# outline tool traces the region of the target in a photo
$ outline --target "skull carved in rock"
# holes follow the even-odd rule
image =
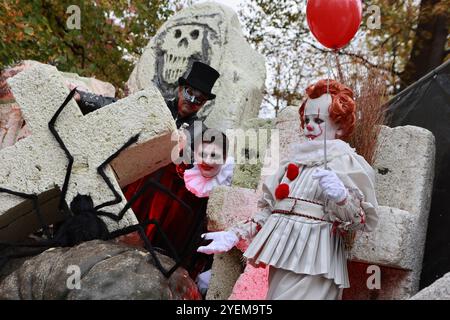
[[[205,34],[205,30],[202,26],[196,25],[178,25],[168,29],[165,38],[162,39],[161,49],[163,53],[163,67],[161,76],[165,82],[171,84],[176,82],[180,76],[184,74],[188,68],[190,59],[200,60],[204,60],[203,53],[203,41]]]

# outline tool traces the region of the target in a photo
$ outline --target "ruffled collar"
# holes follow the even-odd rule
[[[184,179],[186,187],[188,190],[199,198],[208,197],[213,188],[219,185],[231,185],[232,175],[233,177],[234,162],[234,158],[230,156],[222,166],[221,170],[219,172],[216,176],[209,178],[204,177],[201,172],[197,164],[194,164],[193,168],[189,169],[184,172]]]
[[[297,142],[289,144],[289,159],[305,165],[319,165],[324,163],[324,141],[313,141]],[[327,161],[330,161],[335,158],[347,154],[356,154],[355,149],[350,146],[349,144],[342,140],[338,139],[332,140],[327,140]]]

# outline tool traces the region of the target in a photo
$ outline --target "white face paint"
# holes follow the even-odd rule
[[[325,138],[328,140],[336,139],[336,134],[339,130],[338,126],[333,122],[329,118],[328,110],[332,102],[332,96],[329,94],[325,94],[315,99],[308,99],[305,106],[304,120],[305,122],[304,132],[306,137],[310,140],[322,140],[322,142]],[[326,124],[326,138],[325,135],[325,122]]]
[[[195,160],[202,175],[207,178],[211,178],[217,175],[220,171],[222,167],[224,162],[223,155],[223,151],[217,144],[213,143],[202,143],[201,148],[199,148],[195,154]]]

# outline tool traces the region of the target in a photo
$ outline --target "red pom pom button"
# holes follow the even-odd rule
[[[287,177],[292,181],[296,179],[299,173],[299,167],[296,165],[291,163],[291,164],[288,165],[287,170]]]
[[[284,183],[278,186],[275,191],[275,195],[278,200],[281,200],[287,198],[289,195],[289,185],[288,185]]]

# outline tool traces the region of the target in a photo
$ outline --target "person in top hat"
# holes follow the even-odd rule
[[[176,101],[177,109],[176,107],[177,115],[173,118],[182,120],[183,118],[195,115],[204,105],[207,101],[215,99],[217,97],[211,91],[216,81],[220,75],[215,69],[201,62],[195,61],[187,78],[180,77],[178,81],[178,93]]]
[[[180,77],[178,81],[178,86],[175,98],[165,101],[176,123],[178,129],[185,123],[190,126],[198,119],[197,112],[205,105],[207,101],[215,99],[216,95],[211,92],[216,81],[220,76],[219,72],[210,66],[199,61],[195,61],[187,77]],[[109,104],[116,102],[118,99],[110,97],[106,97],[86,92],[78,89],[74,97],[84,115]],[[75,86],[71,84],[70,89],[73,89]]]
[[[190,139],[190,148],[194,151],[194,122],[199,120],[196,113],[205,105],[207,101],[215,99],[216,95],[211,92],[216,81],[220,76],[219,72],[210,66],[200,61],[195,61],[187,77],[180,77],[178,80],[178,87],[174,98],[165,101],[176,123],[178,130],[182,125],[187,132]],[[117,101],[119,99],[94,94],[78,89],[74,97],[84,115]],[[180,131],[180,148],[184,149],[186,137],[185,130]],[[74,85],[68,85],[71,90],[77,86]],[[202,122],[202,131],[206,128]],[[190,167],[193,161],[192,157],[189,166]]]

